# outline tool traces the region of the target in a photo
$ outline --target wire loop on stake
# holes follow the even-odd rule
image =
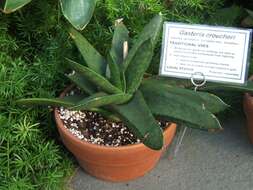
[[[204,86],[206,84],[206,80],[205,75],[201,72],[196,72],[192,74],[191,77],[191,83],[195,86],[195,90],[196,92],[198,88]],[[201,79],[194,79],[195,76],[199,76],[203,78]],[[197,83],[196,81],[201,81],[201,83]]]

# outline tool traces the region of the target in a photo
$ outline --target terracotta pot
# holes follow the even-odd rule
[[[76,158],[83,169],[88,173],[98,178],[110,181],[118,182],[122,181],[126,181],[134,179],[144,175],[152,169],[160,159],[162,153],[165,149],[171,142],[175,134],[176,130],[176,124],[171,124],[164,132],[164,145],[163,149],[159,151],[155,151],[148,148],[142,143],[138,144],[118,147],[108,147],[100,145],[96,145],[80,140],[74,136],[64,127],[57,110],[55,109],[54,113],[58,130],[63,141],[63,142],[70,152],[72,152]],[[61,94],[61,97],[65,95],[69,88]]]
[[[247,93],[245,93],[243,103],[244,111],[246,116],[247,122],[248,133],[250,138],[251,143],[253,143],[253,96],[251,94]],[[252,75],[249,79],[249,80],[253,80],[253,76]]]

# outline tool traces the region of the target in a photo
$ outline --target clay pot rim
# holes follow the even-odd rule
[[[141,143],[130,145],[121,146],[117,147],[109,147],[102,145],[93,144],[85,141],[83,141],[74,136],[69,130],[65,128],[63,122],[60,117],[57,108],[54,108],[54,115],[56,123],[56,124],[71,140],[81,144],[90,148],[94,148],[96,149],[113,151],[113,150],[117,151],[129,149],[144,148],[149,148],[142,143]],[[164,137],[169,135],[171,130],[170,129],[173,125],[177,125],[173,123],[170,123],[164,131],[163,134]],[[64,97],[67,92],[71,90],[74,86],[75,85],[70,85],[61,93],[59,97]],[[162,149],[158,150],[156,151],[160,151],[164,148],[166,147],[165,141],[164,139],[164,144],[162,148]]]

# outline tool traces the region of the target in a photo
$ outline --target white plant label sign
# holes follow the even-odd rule
[[[210,81],[226,83],[244,84],[247,78],[251,40],[251,30],[232,28],[201,25],[193,25],[168,22],[164,24],[164,30],[162,54],[160,66],[160,75],[181,78],[190,78],[196,73],[201,73],[202,76],[194,76],[197,79],[203,79],[204,75],[206,81]]]

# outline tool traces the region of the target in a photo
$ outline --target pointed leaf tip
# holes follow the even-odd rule
[[[68,30],[71,37],[74,41],[81,54],[87,65],[91,69],[99,74],[104,75],[105,73],[106,66],[106,62],[104,58],[90,43],[83,35],[72,27],[71,26]]]

